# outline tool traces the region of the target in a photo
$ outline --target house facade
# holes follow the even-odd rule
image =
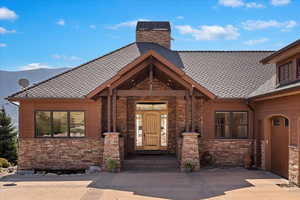
[[[300,100],[300,42],[298,41],[276,52],[270,51],[177,51],[171,50],[171,28],[169,22],[138,22],[136,29],[136,42],[130,44],[28,88],[8,97],[8,101],[19,102],[19,128],[18,165],[20,169],[84,169],[94,165],[102,166],[105,170],[108,159],[112,159],[118,161],[120,169],[129,155],[148,152],[158,152],[176,155],[181,167],[188,161],[193,163],[195,170],[201,170],[200,161],[205,153],[212,156],[215,165],[230,166],[242,166],[245,158],[251,156],[254,166],[268,170],[287,178],[295,184],[299,184]]]

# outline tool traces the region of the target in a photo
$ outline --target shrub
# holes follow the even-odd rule
[[[6,113],[3,107],[1,108],[0,109],[0,153],[1,157],[6,159],[10,162],[16,164],[17,160],[17,154],[16,150],[17,144],[17,133],[11,121],[11,119]]]
[[[11,167],[10,166],[10,164],[7,159],[3,158],[0,158],[0,167],[5,168]]]
[[[107,161],[107,167],[109,171],[114,172],[117,170],[118,166],[118,162],[116,160],[110,159]]]
[[[192,161],[188,161],[190,160],[186,161],[183,163],[183,168],[189,171],[192,171],[194,167],[194,163],[193,165]]]

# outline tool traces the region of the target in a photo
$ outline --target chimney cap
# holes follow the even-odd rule
[[[167,21],[138,21],[136,28],[136,31],[156,31],[154,30],[158,31],[161,30],[167,31],[171,31],[170,23]]]

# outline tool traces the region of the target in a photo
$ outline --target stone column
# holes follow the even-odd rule
[[[182,133],[183,139],[182,137],[182,141],[181,164],[181,170],[182,172],[184,168],[183,167],[185,162],[190,161],[193,163],[194,167],[194,171],[199,171],[200,167],[200,159],[199,150],[198,139],[199,133],[191,132],[184,132],[186,133]]]
[[[289,146],[289,180],[290,182],[299,186],[300,185],[299,180],[299,160],[298,156],[299,152],[298,150],[298,146]]]
[[[106,132],[108,133],[104,133],[105,138],[104,139],[104,147],[103,158],[103,162],[104,170],[107,170],[107,161],[111,159],[112,160],[116,160],[118,164],[119,168],[118,171],[120,171],[121,166],[121,162],[120,145],[120,141],[119,134],[121,133],[115,132]]]

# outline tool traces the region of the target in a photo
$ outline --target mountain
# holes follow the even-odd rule
[[[50,69],[40,69],[21,71],[1,71],[0,69],[0,107],[4,106],[5,109],[11,118],[17,129],[18,125],[18,108],[17,106],[10,103],[7,100],[3,99],[10,95],[21,90],[21,88],[18,84],[18,80],[22,78],[25,78],[29,80],[30,84],[31,85],[35,84],[39,82],[47,79],[53,76],[63,72],[69,69],[70,68],[54,68]]]

